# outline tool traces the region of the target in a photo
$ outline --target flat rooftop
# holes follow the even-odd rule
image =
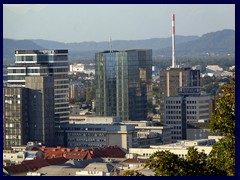
[[[68,53],[68,50],[64,49],[60,50],[15,50],[15,54],[61,54]]]

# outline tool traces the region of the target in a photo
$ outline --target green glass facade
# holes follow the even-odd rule
[[[108,51],[97,53],[95,58],[96,62],[96,73],[95,71],[96,79],[96,90],[95,94],[96,106],[96,116],[117,116],[122,118],[122,120],[147,120],[147,102],[148,90],[151,85],[151,77],[152,73],[151,69],[152,65],[152,50],[128,50],[126,51],[116,51],[110,52]]]

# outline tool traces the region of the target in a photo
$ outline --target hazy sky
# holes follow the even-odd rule
[[[87,4],[64,4],[60,5],[52,4],[28,5],[24,4],[13,5],[3,4],[3,37],[14,39],[38,39],[53,40],[63,42],[104,41],[108,41],[111,35],[112,40],[130,40],[156,38],[171,37],[171,15],[175,12],[176,35],[202,35],[209,32],[213,32],[224,29],[235,29],[235,4],[203,4],[199,5],[169,4],[170,5],[162,4],[125,4],[101,4],[97,5]]]

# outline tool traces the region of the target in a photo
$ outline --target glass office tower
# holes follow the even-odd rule
[[[8,78],[7,87],[25,87],[25,76],[54,76],[54,110],[55,116],[54,114],[55,127],[59,127],[60,123],[67,123],[69,118],[69,90],[68,69],[68,50],[15,50],[15,65],[8,67]]]
[[[96,89],[95,93],[96,107],[96,116],[117,116],[122,118],[122,120],[130,120],[134,121],[147,119],[147,96],[152,92],[148,92],[150,85],[151,87],[152,63],[152,50],[128,50],[124,51],[106,51],[97,53],[95,58],[96,62],[96,69],[95,75]]]

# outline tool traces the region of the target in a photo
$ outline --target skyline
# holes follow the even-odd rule
[[[156,38],[162,38],[171,37],[171,15],[176,14],[176,35],[195,35],[200,36],[207,33],[227,29],[231,29],[235,30],[235,4],[202,4],[198,5],[186,4],[179,4],[175,5],[169,4],[149,4],[145,5],[141,4],[128,5],[122,4],[118,5],[114,4],[100,4],[96,5],[82,4],[75,5],[67,4],[62,5],[56,4],[52,5],[48,4],[34,5],[9,5],[3,4],[3,37],[17,40],[24,39],[39,39],[50,40],[68,43],[90,41],[108,41],[111,35],[112,40],[134,40]]]

